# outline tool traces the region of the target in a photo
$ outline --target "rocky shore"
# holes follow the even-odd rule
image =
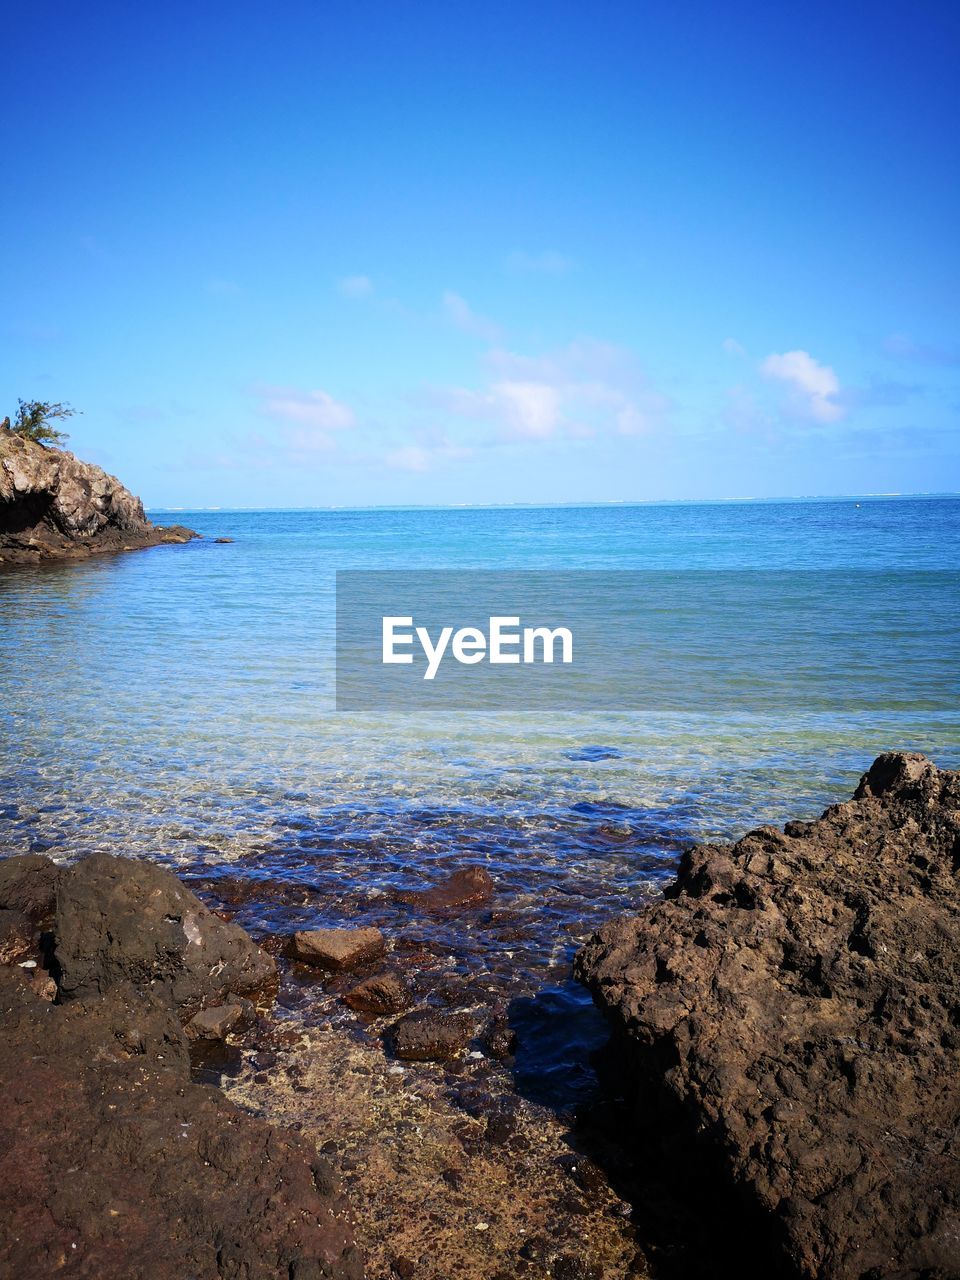
[[[850,801],[830,807],[819,820],[753,831],[733,846],[698,846],[683,857],[676,883],[664,899],[636,917],[610,922],[578,955],[575,967],[615,1026],[622,1081],[634,1115],[634,1158],[648,1163],[667,1147],[691,1169],[709,1167],[741,1273],[842,1280],[960,1277],[960,774],[940,771],[920,755],[891,754],[878,757]]]
[[[9,429],[0,427],[0,569],[61,559],[82,559],[98,553],[127,551],[171,543],[185,543],[199,535],[181,526],[158,527],[147,519],[140,499],[131,494],[117,479],[96,466],[80,461],[72,453],[28,440]]]
[[[615,1034],[599,1065],[609,1092],[575,1114],[560,1114],[530,1098],[512,1073],[518,1026],[509,1008],[426,1003],[402,938],[368,924],[271,932],[255,943],[205,887],[202,898],[155,864],[97,854],[63,867],[38,854],[0,859],[0,1078],[7,1106],[0,1113],[0,1276],[77,1277],[395,1280],[625,1280],[629,1277],[944,1280],[960,1276],[959,1078],[960,1020],[960,778],[915,755],[880,756],[849,802],[831,807],[819,820],[754,831],[734,846],[700,846],[685,854],[669,894],[631,918],[609,922],[580,952],[575,967],[611,1020]],[[465,867],[431,890],[402,896],[415,912],[471,914],[487,905],[495,887],[482,868]]]

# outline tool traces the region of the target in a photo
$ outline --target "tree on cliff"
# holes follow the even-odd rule
[[[52,424],[74,416],[77,411],[66,402],[18,401],[19,407],[12,429],[15,433],[40,444],[60,444],[68,438],[67,433],[60,430]],[[4,424],[9,426],[9,418],[5,418]]]

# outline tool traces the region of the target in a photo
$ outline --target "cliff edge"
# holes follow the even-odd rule
[[[26,439],[9,429],[0,427],[0,568],[66,557],[82,558],[100,552],[130,550],[172,542],[181,544],[199,535],[178,525],[165,528],[153,525],[145,516],[142,502],[116,479],[95,465],[83,462],[71,453]]]

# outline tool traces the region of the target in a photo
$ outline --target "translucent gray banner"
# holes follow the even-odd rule
[[[955,711],[960,691],[960,574],[949,571],[640,571],[448,571],[346,571],[337,573],[337,710],[511,709],[638,709],[743,714],[788,710]]]

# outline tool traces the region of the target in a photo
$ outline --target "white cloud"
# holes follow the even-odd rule
[[[299,454],[330,451],[336,448],[336,434],[356,427],[356,415],[350,406],[322,390],[301,391],[294,388],[265,385],[257,385],[250,390],[259,399],[261,415],[281,425],[278,442],[289,452]]]
[[[486,389],[450,388],[434,393],[434,399],[448,414],[487,422],[498,428],[500,441],[522,439],[539,442],[555,438],[578,439],[592,438],[602,433],[631,437],[649,434],[658,427],[670,405],[666,397],[651,388],[629,352],[617,347],[583,338],[553,353],[532,357],[497,348],[487,354],[486,362],[493,375]]]
[[[343,430],[355,425],[355,414],[349,406],[320,389],[302,392],[290,388],[276,387],[262,387],[255,392],[261,397],[261,410],[266,416],[326,432]]]
[[[745,347],[735,339],[731,337],[727,337],[722,343],[722,350],[728,355],[735,357],[744,357],[747,353]]]
[[[371,279],[365,275],[354,275],[342,278],[338,282],[338,289],[342,296],[351,299],[361,299],[371,297],[374,292],[374,285]]]
[[[571,271],[575,265],[572,259],[554,250],[549,250],[533,253],[521,250],[510,252],[505,262],[509,270],[519,273],[562,275]]]
[[[790,389],[790,400],[795,410],[815,421],[825,423],[835,421],[843,416],[843,407],[834,399],[840,394],[840,382],[831,366],[821,364],[802,349],[779,354],[773,353],[760,363],[760,371],[764,377],[784,383]]]
[[[499,327],[492,321],[476,313],[462,297],[454,292],[448,291],[443,294],[442,302],[444,313],[449,322],[466,333],[488,342],[496,342],[500,335]]]
[[[517,435],[537,439],[552,435],[559,423],[561,396],[557,388],[544,383],[507,381],[496,384],[491,389],[493,400],[502,410],[507,421]]]

